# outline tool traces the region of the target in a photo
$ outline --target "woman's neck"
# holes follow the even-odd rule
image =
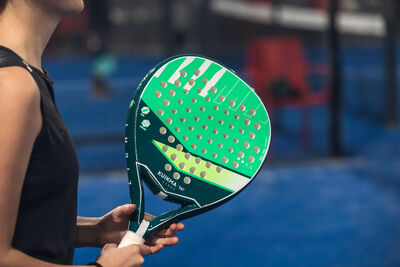
[[[51,16],[38,6],[29,1],[10,1],[0,17],[0,45],[10,48],[30,64],[39,69],[41,69],[41,60],[43,52],[60,19],[59,17]]]

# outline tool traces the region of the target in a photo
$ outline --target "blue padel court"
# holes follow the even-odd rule
[[[376,163],[376,159],[348,159],[323,161],[291,166],[269,166],[267,162],[265,167],[251,185],[236,198],[222,207],[185,222],[186,229],[179,234],[180,242],[176,247],[166,248],[159,254],[147,257],[146,266],[316,266],[398,266],[400,262],[400,160],[391,163],[385,162]],[[128,201],[128,190],[125,172],[114,172],[81,177],[79,189],[79,214],[87,216],[100,216],[111,209]],[[76,251],[75,264],[85,264],[97,257],[99,249],[79,249]],[[156,206],[155,213],[163,211],[164,204],[151,195],[149,206]]]

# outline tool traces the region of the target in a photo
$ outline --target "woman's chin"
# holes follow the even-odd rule
[[[58,16],[63,17],[81,12],[83,10],[85,5],[83,0],[38,0],[37,3],[41,5],[46,10],[58,15]]]
[[[83,0],[69,0],[65,2],[69,2],[72,4],[66,8],[69,8],[66,11],[66,15],[70,15],[79,13],[84,10],[85,5]],[[66,0],[62,0],[64,1]]]

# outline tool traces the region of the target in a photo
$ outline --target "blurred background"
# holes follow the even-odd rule
[[[145,259],[148,266],[400,266],[400,151],[398,49],[399,2],[394,0],[98,0],[86,1],[86,11],[62,21],[48,47],[44,65],[54,81],[57,103],[76,144],[81,168],[79,191],[79,216],[100,216],[117,206],[129,202],[124,153],[124,126],[128,107],[136,87],[151,68],[169,56],[186,53],[207,55],[223,63],[237,72],[251,84],[263,99],[271,116],[272,128],[272,143],[267,161],[254,183],[234,200],[219,209],[186,221],[186,230],[180,234],[181,244]],[[76,250],[75,264],[85,264],[95,259],[99,249],[85,249]],[[147,192],[150,211],[157,215],[167,208]]]

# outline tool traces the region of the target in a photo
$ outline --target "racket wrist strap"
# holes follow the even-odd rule
[[[93,262],[91,262],[86,265],[89,266],[104,267],[102,265],[95,261]]]
[[[121,247],[125,247],[129,245],[136,244],[142,244],[146,241],[142,237],[131,231],[128,231],[124,237],[121,241],[118,247],[121,248]]]

